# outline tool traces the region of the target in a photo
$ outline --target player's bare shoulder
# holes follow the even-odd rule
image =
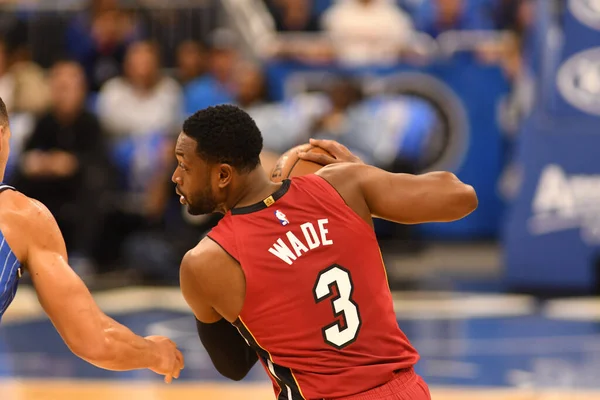
[[[348,162],[343,162],[341,163],[335,163],[327,165],[323,167],[315,173],[323,178],[335,186],[340,186],[347,182],[348,182],[349,178],[353,178],[357,176],[361,173],[361,169],[365,168],[365,164],[360,164]]]
[[[321,177],[331,185],[339,194],[343,199],[347,205],[351,208],[368,223],[372,224],[371,214],[366,203],[361,190],[361,179],[364,179],[366,172],[369,167],[363,164],[346,162],[340,163],[333,163],[322,168],[315,174]]]
[[[236,260],[231,257],[220,245],[209,237],[205,237],[192,249],[187,252],[183,258],[180,270],[181,279],[192,279],[197,281],[200,286],[201,290],[212,291],[214,281],[228,271],[239,268]]]
[[[210,272],[209,270],[214,268],[221,264],[225,263],[231,259],[225,251],[214,241],[208,237],[204,237],[196,246],[187,252],[183,258],[181,265],[182,271],[184,268],[186,272],[197,274],[204,274]]]
[[[16,224],[20,230],[42,227],[49,222],[54,222],[54,218],[45,205],[38,201],[16,191],[6,191],[0,198],[0,225],[9,225]],[[8,229],[13,226],[7,226]]]
[[[33,244],[48,245],[60,240],[61,234],[53,216],[46,206],[40,202],[25,195],[17,191],[4,191],[0,197],[0,229],[5,237],[11,248],[19,260],[23,262],[27,256],[28,251]]]
[[[194,248],[187,252],[182,261],[180,271],[181,288],[185,298],[192,308],[198,319],[204,322],[210,322],[220,319],[221,316],[231,321],[237,318],[243,304],[243,296],[245,292],[245,277],[241,268],[237,261],[231,256],[217,243],[208,237],[204,237]],[[205,305],[212,304],[211,308]]]

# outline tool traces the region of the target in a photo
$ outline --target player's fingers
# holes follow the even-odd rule
[[[180,369],[183,369],[185,365],[185,359],[182,353],[179,349],[176,349],[176,354],[177,360],[178,360],[180,365]]]
[[[176,361],[173,366],[173,370],[172,370],[171,374],[174,379],[178,379],[180,374],[181,369],[181,365],[178,359]]]
[[[184,367],[184,358],[182,353],[178,350],[176,350],[175,354],[176,360],[174,368],[174,375],[176,379],[179,377],[180,372]]]
[[[323,166],[331,164],[338,161],[334,158],[325,154],[321,154],[312,152],[298,152],[298,157],[304,160],[314,162]]]
[[[310,138],[309,142],[310,142],[311,145],[322,148],[328,151],[333,150],[334,147],[337,142],[327,139],[316,139]]]
[[[314,146],[320,147],[324,149],[335,156],[344,152],[348,152],[348,150],[345,146],[338,142],[333,140],[323,139],[314,139],[310,138],[310,144]]]
[[[170,374],[165,375],[164,381],[166,382],[164,383],[170,384],[172,381],[172,373],[168,373]]]

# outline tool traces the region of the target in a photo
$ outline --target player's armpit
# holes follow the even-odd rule
[[[352,208],[360,208],[366,206],[373,216],[404,224],[415,224],[431,222],[451,222],[467,216],[477,208],[478,200],[475,191],[472,186],[463,183],[453,174],[449,172],[434,172],[418,175],[391,173],[372,166],[356,164],[341,164],[328,167],[321,170],[319,174],[333,185]]]
[[[79,357],[101,368],[120,371],[145,368],[149,368],[161,374],[176,377],[183,362],[183,358],[172,342],[168,343],[158,340],[150,341],[136,335],[127,328],[105,315],[96,304],[86,286],[68,264],[65,244],[60,231],[52,215],[41,203],[21,196],[20,211],[14,223],[20,226],[22,236],[27,237],[26,250],[20,259],[31,275],[40,303],[68,347]]]

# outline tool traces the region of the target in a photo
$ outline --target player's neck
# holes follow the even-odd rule
[[[229,208],[243,207],[257,203],[263,200],[269,196],[279,188],[281,184],[272,182],[267,175],[261,165],[246,176],[246,182],[239,194]]]

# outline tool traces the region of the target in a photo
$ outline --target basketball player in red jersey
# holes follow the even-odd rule
[[[319,141],[313,142],[329,151],[335,159],[309,153],[301,157],[330,165],[313,174],[274,184],[260,165],[259,157],[262,147],[261,133],[248,115],[237,107],[225,105],[199,111],[186,120],[176,146],[178,166],[173,175],[181,201],[193,215],[215,212],[226,214],[219,224],[194,248],[185,255],[180,269],[182,293],[196,316],[199,336],[219,373],[234,380],[241,380],[259,359],[272,380],[277,399],[385,399],[420,400],[431,399],[427,386],[412,368],[420,358],[398,326],[384,267],[370,215],[405,224],[453,221],[466,216],[477,207],[477,198],[472,187],[462,183],[450,172],[437,172],[421,175],[394,174],[360,163],[347,149],[335,142]]]

